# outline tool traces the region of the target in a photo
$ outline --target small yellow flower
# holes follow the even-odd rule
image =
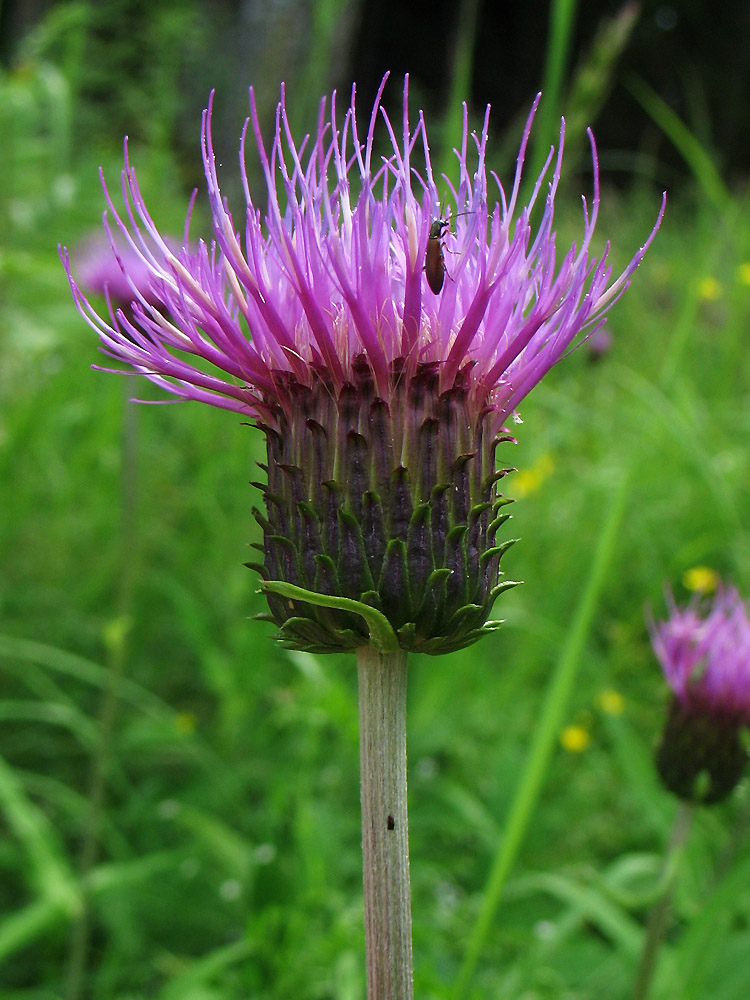
[[[720,582],[719,574],[708,566],[696,566],[687,570],[684,574],[682,580],[683,584],[687,590],[697,592],[709,594],[715,592]]]
[[[625,701],[622,695],[617,691],[613,689],[603,689],[596,694],[595,701],[596,707],[603,713],[614,716],[618,716],[623,713],[625,705]]]
[[[197,725],[197,717],[190,711],[177,713],[174,720],[175,728],[180,735],[189,735],[196,731]]]
[[[739,264],[736,270],[737,281],[741,284],[746,285],[750,285],[750,262],[744,262]]]
[[[698,288],[698,294],[700,299],[706,301],[715,301],[721,297],[723,290],[719,281],[712,276],[706,276],[700,282]]]
[[[547,453],[543,453],[531,467],[521,469],[513,476],[513,495],[519,499],[532,493],[539,489],[543,482],[553,473],[555,466],[554,459]]]
[[[560,734],[560,743],[564,749],[571,753],[579,753],[586,749],[590,741],[590,734],[587,729],[579,725],[572,724],[563,728]]]

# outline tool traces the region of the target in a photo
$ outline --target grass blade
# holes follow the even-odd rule
[[[492,865],[485,888],[479,916],[470,936],[464,960],[452,993],[455,1000],[465,1000],[483,947],[496,914],[508,876],[518,856],[523,840],[541,791],[559,730],[563,720],[582,658],[582,652],[592,624],[601,592],[616,553],[619,534],[628,496],[629,476],[624,476],[611,502],[608,516],[601,531],[586,583],[545,697],[538,724],[533,734],[531,746]]]
[[[710,155],[686,125],[652,88],[638,77],[630,76],[626,85],[636,99],[673,144],[688,165],[706,197],[721,214],[725,214],[731,206],[731,197]]]

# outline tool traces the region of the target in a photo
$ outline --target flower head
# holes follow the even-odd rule
[[[650,623],[652,644],[672,693],[669,716],[657,757],[657,766],[668,788],[685,799],[697,798],[705,802],[720,801],[734,788],[746,764],[746,752],[739,735],[741,728],[750,725],[750,617],[747,606],[734,588],[720,588],[712,598],[703,600],[697,595],[686,608],[679,609],[669,595],[669,618],[660,624]]]
[[[151,271],[146,261],[127,242],[123,247],[121,239],[115,246],[103,231],[89,238],[76,254],[76,269],[80,286],[87,291],[107,296],[117,308],[127,309],[135,297],[134,290],[141,294],[152,305],[159,301],[151,281]]]
[[[694,599],[687,607],[680,609],[669,596],[669,619],[658,624],[652,622],[650,627],[653,646],[670,687],[686,712],[710,715],[718,719],[725,719],[736,725],[750,725],[750,620],[748,609],[735,588],[721,588],[708,603]]]
[[[423,365],[435,365],[441,391],[451,389],[459,372],[466,373],[477,407],[491,406],[499,425],[581,333],[593,331],[626,287],[654,233],[614,281],[606,248],[600,260],[590,255],[599,206],[597,158],[592,136],[595,179],[592,207],[585,203],[583,237],[558,260],[553,226],[555,198],[562,165],[564,126],[556,158],[552,150],[527,206],[518,205],[522,166],[537,100],[527,120],[510,194],[486,168],[489,109],[480,136],[470,132],[465,108],[458,189],[450,191],[457,214],[441,237],[450,253],[441,293],[431,291],[424,271],[431,227],[439,213],[440,195],[432,171],[425,123],[420,111],[415,128],[410,126],[406,81],[401,128],[393,125],[380,104],[384,80],[364,132],[352,100],[340,122],[333,94],[329,113],[321,102],[317,133],[296,145],[291,134],[282,90],[271,150],[264,147],[252,89],[250,114],[241,139],[240,168],[247,206],[236,225],[221,194],[211,135],[211,101],[202,118],[202,152],[213,219],[213,243],[176,251],[162,238],[148,211],[127,155],[122,187],[128,209],[123,219],[106,193],[111,213],[137,262],[125,266],[132,274],[133,322],[121,314],[98,316],[71,275],[72,291],[82,314],[99,334],[104,351],[175,394],[257,416],[266,412],[269,399],[290,408],[289,395],[277,376],[285,372],[309,387],[324,377],[336,392],[355,381],[354,368],[366,358],[380,397],[390,396],[394,361],[410,375]],[[269,194],[265,214],[252,199],[245,166],[247,131],[253,131]],[[166,302],[172,321],[150,306],[134,274],[146,267],[158,300]],[[375,155],[376,126],[382,118],[391,147],[382,160]],[[542,217],[535,234],[530,217],[550,171]],[[192,357],[211,361],[218,373],[207,377]]]
[[[149,213],[127,156],[121,184],[127,210],[121,215],[104,189],[118,232],[148,270],[157,306],[133,279],[131,308],[101,315],[90,305],[64,259],[77,307],[100,337],[103,351],[179,397],[207,402],[254,417],[267,435],[269,458],[264,529],[264,575],[318,594],[353,600],[384,613],[402,646],[436,652],[464,645],[481,634],[498,585],[500,547],[493,542],[501,517],[495,454],[505,421],[535,384],[579,339],[598,329],[643,257],[661,219],[622,274],[613,278],[607,248],[598,260],[590,252],[599,206],[597,158],[592,136],[595,190],[590,208],[584,198],[582,238],[558,258],[553,220],[562,163],[564,127],[556,156],[552,150],[527,206],[519,206],[521,172],[537,99],[528,118],[509,193],[486,167],[489,113],[480,134],[469,133],[467,109],[458,159],[460,178],[443,218],[422,114],[410,125],[406,79],[401,124],[393,124],[381,106],[384,79],[368,120],[358,119],[354,98],[340,117],[335,96],[321,103],[316,133],[297,144],[292,136],[282,90],[271,149],[263,144],[254,95],[240,145],[240,169],[246,204],[237,222],[222,197],[211,135],[211,101],[202,118],[202,152],[213,222],[213,241],[175,250],[163,239]],[[288,596],[268,598],[288,641],[309,648],[342,648],[368,641],[368,627],[342,608],[315,611]],[[247,133],[254,137],[268,192],[265,210],[253,200],[245,166]],[[384,157],[376,153],[376,134],[382,126],[388,146]],[[544,198],[539,225],[532,227],[532,209]]]

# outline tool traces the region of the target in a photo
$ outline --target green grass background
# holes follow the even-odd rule
[[[156,395],[142,383],[96,372],[96,340],[74,310],[56,251],[58,240],[74,246],[101,218],[96,153],[61,158],[35,125],[6,154],[0,237],[0,567],[0,997],[39,1000],[77,996],[174,1000],[358,1000],[364,996],[355,672],[353,658],[289,653],[272,643],[269,626],[248,619],[263,608],[253,575],[242,566],[259,531],[251,516],[262,437],[230,414],[191,404],[133,407],[127,395]],[[525,581],[495,606],[505,629],[471,649],[441,658],[413,657],[410,668],[409,767],[416,996],[423,1000],[616,1000],[628,998],[676,804],[657,784],[650,759],[663,717],[665,688],[648,643],[643,608],[662,613],[665,582],[684,600],[683,573],[706,564],[750,594],[748,443],[750,439],[750,207],[739,193],[709,200],[698,186],[669,205],[665,223],[629,291],[611,313],[612,351],[595,363],[584,345],[549,375],[524,404],[517,446],[504,446],[501,462],[548,474],[514,506],[508,533],[522,538],[503,563],[509,576]],[[750,982],[750,855],[746,834],[750,800],[746,782],[727,804],[698,814],[677,879],[671,921],[652,996],[679,1000],[745,1000]],[[622,269],[652,227],[659,195],[647,184],[626,193],[603,191],[599,248],[611,236],[613,265]],[[164,230],[181,231],[185,200],[164,152],[138,154],[139,174]],[[560,244],[580,232],[580,208],[572,191],[560,208]],[[562,749],[558,733],[569,723],[583,726],[592,739],[580,754]],[[597,696],[612,688],[625,699],[621,716],[604,713]],[[138,441],[136,466],[123,468],[123,439],[127,426]],[[96,855],[81,859],[94,796]],[[90,938],[82,967],[76,968],[76,933]],[[118,157],[104,152],[107,173],[117,177]],[[528,475],[504,480],[510,496]]]

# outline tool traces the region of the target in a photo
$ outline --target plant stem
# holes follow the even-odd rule
[[[547,155],[551,143],[556,143],[561,111],[562,92],[571,52],[577,4],[575,0],[552,0],[549,10],[549,30],[541,91],[545,97],[540,107],[532,141],[531,161],[528,176],[536,177],[540,171]]]
[[[373,647],[361,647],[358,652],[361,798],[365,933],[368,1000],[413,1000],[412,947],[408,836],[406,765],[406,698],[407,654],[401,650],[385,654]]]
[[[663,894],[651,909],[633,993],[633,1000],[646,1000],[649,993],[659,947],[663,939],[666,930],[671,901],[679,860],[691,826],[695,808],[690,804],[681,802],[675,818],[664,862],[664,874],[666,878],[666,886]]]
[[[452,1000],[464,1000],[468,995],[481,954],[493,925],[508,877],[518,856],[549,770],[549,765],[564,716],[583,659],[582,652],[590,632],[604,585],[616,554],[627,500],[630,495],[630,477],[626,472],[609,504],[607,516],[600,533],[586,582],[571,621],[541,707],[524,766],[519,776],[502,835],[499,841],[483,893],[479,914],[469,937],[463,961],[450,996]]]
[[[118,707],[118,690],[127,662],[135,573],[138,448],[137,404],[129,400],[130,380],[123,380],[123,418],[120,487],[121,544],[117,599],[117,616],[105,637],[108,650],[106,684],[102,692],[97,719],[98,739],[91,761],[88,790],[88,814],[85,821],[78,865],[80,883],[84,886],[99,856],[101,820],[105,810],[107,770],[111,760],[113,739]],[[82,910],[72,929],[69,946],[64,1000],[79,1000],[84,991],[84,982],[92,928],[90,900],[84,893]]]

